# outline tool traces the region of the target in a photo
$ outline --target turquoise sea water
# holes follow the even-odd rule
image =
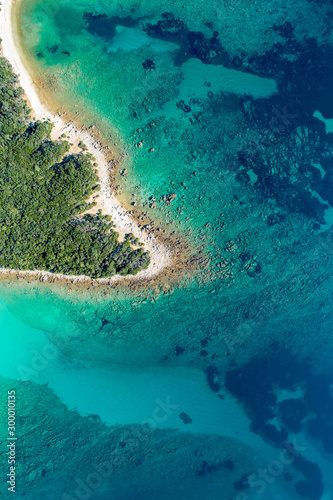
[[[227,3],[148,2],[118,4],[112,1],[25,0],[17,12],[22,56],[50,105],[79,116],[82,124],[99,130],[106,144],[119,151],[129,176],[118,178],[123,203],[148,214],[167,235],[180,236],[190,244],[189,254],[198,258],[199,267],[186,269],[178,280],[153,282],[144,289],[91,287],[87,290],[27,280],[0,284],[2,337],[2,393],[13,383],[22,399],[20,428],[22,443],[18,492],[24,498],[67,498],[126,499],[185,498],[211,500],[333,498],[330,470],[333,455],[332,432],[332,232],[329,215],[332,205],[332,138],[322,119],[333,119],[328,91],[331,75],[326,73],[332,50],[321,41],[320,47],[286,27],[283,21],[294,21],[293,12],[271,25],[264,49],[245,23],[241,34],[231,30],[243,10],[257,16],[246,3],[236,9]],[[86,480],[111,450],[119,448],[125,461],[97,487]],[[157,431],[134,452],[123,435],[124,427],[146,421]],[[174,406],[166,416],[155,409],[168,397]],[[169,205],[162,198],[170,194],[178,195]],[[242,46],[248,28],[248,51]],[[303,57],[312,71],[304,71]]]

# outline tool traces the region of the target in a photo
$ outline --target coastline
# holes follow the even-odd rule
[[[157,241],[156,237],[142,228],[133,220],[125,209],[111,192],[109,177],[109,163],[104,154],[99,143],[88,133],[78,130],[73,124],[64,122],[62,118],[51,113],[41,102],[36,91],[33,81],[23,63],[15,44],[14,39],[11,19],[12,13],[13,0],[2,0],[0,15],[0,30],[2,42],[2,54],[9,62],[18,76],[20,85],[24,90],[26,98],[35,118],[41,120],[50,120],[54,125],[51,135],[51,140],[57,140],[63,134],[67,135],[68,141],[76,145],[82,140],[87,147],[87,152],[91,153],[96,160],[98,174],[101,186],[99,204],[104,214],[111,215],[115,230],[119,233],[121,239],[127,233],[133,233],[144,245],[144,249],[149,251],[151,261],[147,269],[141,271],[135,276],[131,275],[125,276],[118,275],[108,278],[93,279],[86,275],[76,276],[59,274],[40,270],[21,271],[12,269],[0,268],[0,274],[13,274],[35,276],[46,282],[50,277],[69,280],[73,283],[96,281],[102,284],[110,284],[123,278],[134,280],[151,279],[159,274],[172,263],[171,251],[164,245]]]

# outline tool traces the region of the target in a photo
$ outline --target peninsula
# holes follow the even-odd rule
[[[3,187],[1,206],[1,236],[2,255],[0,263],[4,271],[11,269],[33,272],[45,271],[66,277],[83,277],[119,279],[119,275],[140,278],[152,278],[172,262],[169,250],[143,229],[139,227],[110,191],[108,163],[101,149],[92,136],[79,130],[72,124],[67,124],[58,116],[52,115],[40,101],[30,76],[23,64],[15,44],[11,23],[12,0],[3,0],[0,15],[0,30],[2,39],[1,80],[2,87],[1,104],[3,112],[1,120],[1,140],[3,148],[3,159],[1,166]],[[96,203],[96,196],[92,203],[85,201],[98,191],[100,211],[92,215],[81,215]],[[86,153],[73,153],[69,145],[80,142],[85,144]],[[34,115],[34,121],[30,118],[31,112],[23,97],[28,99]],[[18,75],[13,74],[10,64]],[[65,136],[68,141],[58,139]]]

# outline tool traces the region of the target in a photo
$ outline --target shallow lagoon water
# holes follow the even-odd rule
[[[4,301],[1,301],[1,323],[3,328],[1,339],[1,351],[8,364],[2,364],[1,373],[3,377],[47,385],[70,411],[75,410],[81,415],[95,422],[102,422],[112,426],[122,426],[135,423],[148,426],[152,429],[177,429],[183,432],[205,434],[235,438],[252,449],[263,460],[269,464],[280,463],[276,459],[282,454],[278,451],[272,451],[270,446],[250,430],[250,420],[245,416],[239,403],[225,391],[218,392],[222,399],[208,390],[206,381],[199,371],[187,370],[181,375],[177,375],[177,370],[145,370],[127,367],[108,366],[107,370],[93,368],[87,364],[66,356],[49,340],[44,332],[26,326],[7,310]],[[290,434],[290,442],[307,457],[315,460],[320,464],[327,485],[331,486],[330,472],[331,464],[328,456],[324,458],[313,441],[309,441],[305,435]],[[279,401],[302,397],[303,392],[300,388],[294,392],[284,390],[276,394]],[[276,489],[271,492],[271,498],[293,498],[287,491],[281,492],[278,484]],[[185,424],[178,415],[185,411],[193,422]],[[101,488],[96,494],[96,498],[104,498],[108,493]],[[254,471],[253,487],[258,486],[257,471]],[[38,498],[40,493],[36,491],[36,497],[29,495],[28,498]],[[329,490],[322,498],[330,498]]]
[[[106,143],[122,151],[129,176],[119,178],[124,204],[146,211],[167,233],[178,232],[191,244],[191,254],[199,256],[200,267],[172,283],[160,283],[135,292],[127,289],[78,291],[26,283],[2,288],[1,294],[18,323],[10,316],[8,331],[22,328],[23,338],[41,347],[48,336],[62,353],[38,374],[39,383],[46,383],[69,408],[77,407],[80,415],[97,414],[107,424],[140,422],[151,415],[157,398],[181,399],[181,409],[193,419],[192,424],[184,424],[177,414],[161,424],[174,429],[210,433],[215,441],[220,427],[219,411],[233,434],[236,425],[239,442],[251,447],[255,458],[265,440],[247,429],[252,422],[245,405],[246,394],[232,407],[236,397],[223,388],[226,372],[243,366],[258,353],[271,360],[272,372],[262,377],[282,385],[273,368],[274,357],[279,360],[281,375],[287,370],[294,375],[298,368],[292,360],[284,366],[281,345],[298,359],[309,358],[312,371],[299,376],[298,384],[311,386],[318,372],[330,369],[332,352],[331,317],[331,237],[328,208],[314,210],[307,193],[320,193],[321,205],[331,202],[329,190],[323,188],[315,173],[307,174],[309,164],[320,164],[328,185],[330,167],[322,159],[329,156],[329,139],[320,125],[321,115],[311,119],[295,105],[293,94],[286,94],[279,74],[238,68],[223,53],[218,64],[207,64],[184,53],[184,37],[150,37],[134,19],[147,17],[149,22],[156,23],[168,6],[146,2],[136,6],[117,6],[112,2],[57,2],[23,1],[20,20],[25,59],[46,98],[52,92],[53,105],[79,115],[85,125],[98,127]],[[319,484],[312,498],[331,498],[331,485],[326,478],[330,454],[324,454],[319,437],[303,456],[322,466],[325,486],[321,496]],[[299,474],[291,468],[292,482],[279,476],[270,487],[270,498],[300,498],[294,487]],[[257,499],[255,488],[234,489],[233,483],[257,468],[239,466],[237,478],[223,476],[222,484],[230,486],[234,498],[241,494]],[[248,392],[257,386],[258,415],[268,408],[259,380],[248,378]],[[109,16],[104,24],[98,18],[91,29],[82,14],[85,10]],[[197,21],[190,22],[194,5],[183,16],[190,29],[199,29]],[[213,28],[200,24],[206,40],[213,34],[215,20],[212,16]],[[173,192],[178,196],[169,206],[160,199]],[[275,419],[267,419],[281,425],[279,405],[274,406]],[[179,369],[193,370],[191,379],[178,375]],[[219,381],[223,400],[211,389]],[[143,62],[153,60],[156,69],[144,69]],[[214,495],[200,490],[199,498],[213,499]],[[217,377],[207,378],[208,367],[216,369]],[[274,455],[277,443],[263,445]],[[220,472],[212,470],[205,478],[216,477]],[[120,401],[114,413],[111,399]],[[22,359],[27,360],[29,352],[22,348]],[[302,129],[310,143],[302,143]],[[290,169],[282,160],[288,154]],[[109,369],[122,365],[122,371]],[[267,165],[273,166],[267,175]]]

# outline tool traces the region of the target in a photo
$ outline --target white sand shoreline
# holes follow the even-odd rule
[[[109,165],[100,147],[92,136],[85,132],[79,131],[73,124],[64,122],[61,118],[50,113],[41,102],[38,96],[33,82],[20,57],[14,41],[11,19],[11,15],[13,0],[2,0],[0,16],[0,36],[2,40],[3,56],[8,60],[19,77],[20,85],[24,90],[37,119],[49,119],[54,125],[51,137],[55,140],[65,132],[69,142],[76,143],[79,139],[83,141],[92,155],[96,158],[97,168],[101,186],[100,197],[103,213],[111,216],[116,230],[122,237],[127,233],[132,233],[144,243],[144,249],[150,252],[151,262],[147,269],[139,272],[136,276],[114,276],[110,278],[101,278],[94,280],[104,284],[124,278],[129,279],[151,279],[172,263],[171,251],[164,245],[157,241],[156,237],[143,229],[134,221],[111,192],[108,173]],[[73,282],[91,280],[89,276],[70,276],[37,270],[31,271],[19,271],[11,269],[0,268],[0,274],[15,273],[26,275],[39,275],[44,276],[46,281],[48,276],[69,279]]]

